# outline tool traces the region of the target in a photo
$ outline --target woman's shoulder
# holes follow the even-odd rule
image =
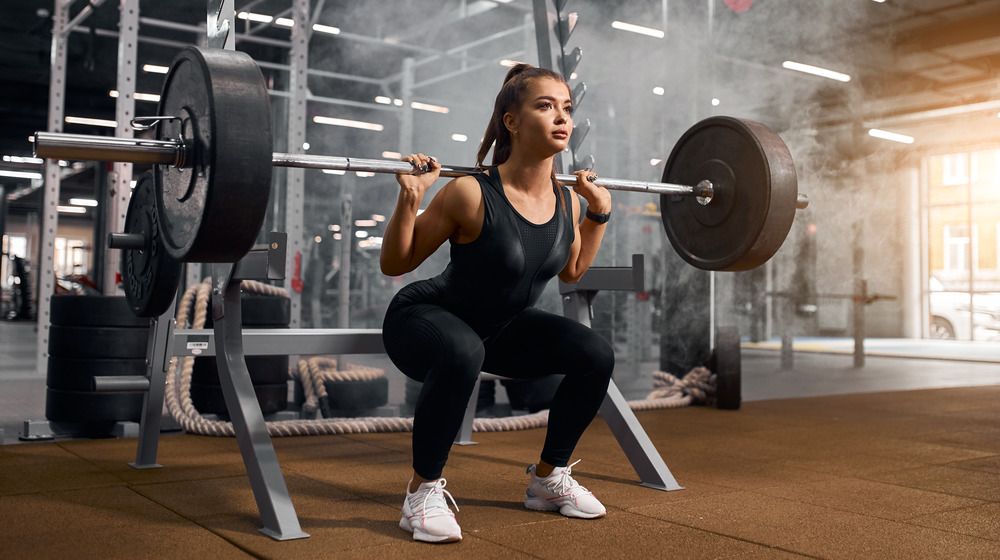
[[[472,195],[481,196],[481,189],[480,174],[466,175],[455,178],[444,186],[448,190],[450,195],[463,196],[470,196]]]
[[[447,205],[452,208],[459,207],[470,207],[477,208],[483,197],[482,188],[479,181],[475,175],[468,175],[455,178],[446,184],[442,193],[444,195]]]

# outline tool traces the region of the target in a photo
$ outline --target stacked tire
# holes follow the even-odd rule
[[[246,356],[246,363],[258,402],[264,415],[272,414],[286,409],[288,404],[289,356]],[[191,395],[193,406],[201,413],[229,416],[220,384],[216,357],[195,357],[192,374]],[[244,329],[263,328],[288,328],[290,323],[291,303],[289,297],[248,294],[244,293],[241,298],[242,325]],[[210,329],[215,326],[209,313],[204,328]]]
[[[149,334],[149,319],[136,317],[130,310],[124,297],[102,296],[56,295],[51,298],[51,316],[48,349],[46,404],[46,417],[49,421],[92,425],[96,428],[123,421],[138,422],[141,417],[144,392],[98,393],[93,391],[94,378],[99,376],[146,375],[146,356]]]

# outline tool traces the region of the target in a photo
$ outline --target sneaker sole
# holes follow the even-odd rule
[[[564,516],[573,518],[592,519],[604,516],[607,512],[599,513],[588,513],[581,510],[575,509],[567,505],[559,506],[551,502],[537,498],[534,499],[526,498],[524,504],[527,509],[538,511],[557,511]]]
[[[421,531],[410,526],[408,521],[405,517],[401,519],[399,524],[400,528],[412,533],[414,540],[424,542],[440,544],[453,542],[457,542],[462,540],[461,534],[457,535],[434,535]]]

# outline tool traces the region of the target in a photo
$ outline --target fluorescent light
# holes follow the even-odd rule
[[[88,207],[98,207],[98,201],[93,199],[72,198],[68,201],[71,205]]]
[[[720,105],[721,101],[717,98],[713,98],[711,101],[712,106],[716,106]]]
[[[784,61],[782,64],[783,68],[815,75],[843,82],[847,82],[851,79],[849,75],[834,71],[814,66],[792,61]]]
[[[451,135],[451,139],[458,142],[466,142],[469,138],[465,135],[456,133]]]
[[[353,223],[357,227],[377,227],[377,222],[372,219],[358,219]]]
[[[665,35],[663,31],[628,23],[617,21],[613,21],[612,26],[613,28],[663,39]]]
[[[80,117],[66,116],[65,118],[65,122],[73,124],[91,125],[112,128],[117,128],[117,122],[112,120],[97,119]]]
[[[522,64],[522,62],[509,59],[504,59],[499,61],[499,64],[506,67],[511,68],[519,64]]]
[[[342,238],[342,234],[338,233],[336,233],[333,235],[333,239],[336,240],[341,240]]]
[[[663,162],[663,159],[652,158],[651,160],[650,158],[650,163],[652,166],[656,166]]]
[[[0,176],[6,177],[31,179],[40,180],[42,179],[42,174],[38,172],[17,171],[9,170],[0,170]]]
[[[392,104],[398,106],[402,106],[402,99],[394,99],[384,96],[378,96],[375,98],[375,102],[381,104],[385,104],[387,105]]]
[[[340,226],[338,225],[332,224],[328,226],[329,231],[333,232],[337,232],[340,231]]]
[[[665,94],[665,91],[663,87],[657,86],[653,88],[652,92],[656,95],[661,96]]]
[[[305,150],[309,150],[311,146],[312,145],[308,142],[304,142],[302,146],[302,149]]]
[[[241,19],[263,23],[268,23],[272,22],[274,18],[271,16],[249,12],[239,12],[237,16],[240,20]]]
[[[576,72],[572,72],[569,79],[574,80],[578,78],[578,74]]]
[[[341,30],[336,27],[319,24],[314,24],[312,27],[313,30],[318,32],[336,35],[336,34],[340,34]]]
[[[867,132],[870,136],[888,140],[908,144],[912,144],[915,138],[897,133],[890,132],[878,129],[871,129]]]
[[[287,27],[292,27],[294,24],[294,20],[287,18],[282,18],[278,17],[274,23],[277,25]]]
[[[62,213],[79,214],[83,214],[87,212],[86,208],[75,206],[57,206],[57,211]]]
[[[133,94],[133,98],[140,101],[159,102],[160,100],[160,95],[157,94],[139,93],[138,92]],[[108,95],[113,98],[117,98],[121,95],[118,90],[111,90]]]
[[[323,169],[322,172],[327,174],[338,175],[343,175],[347,174],[345,170]]]
[[[134,189],[135,188],[137,184],[137,180],[133,180],[131,181],[130,182],[130,189]]]
[[[374,214],[373,213],[372,218],[375,222],[384,222],[386,218],[384,217],[386,216],[378,214]]]
[[[401,157],[401,153],[397,152],[389,151],[383,151],[381,155],[383,158],[399,160]]]
[[[329,117],[320,116],[316,116],[312,119],[315,123],[333,125],[377,131],[382,131],[384,127],[380,124]]]
[[[169,72],[169,67],[150,64],[146,64],[142,66],[142,70],[146,72],[153,73],[165,74]]]
[[[44,163],[44,159],[40,158],[19,156],[4,155],[2,159],[4,162],[15,163],[21,163],[40,164]]]
[[[359,177],[365,178],[368,177],[374,177],[376,173],[372,172],[369,172],[357,171],[356,174]]]
[[[446,114],[450,111],[447,107],[439,106],[415,101],[411,103],[411,107],[415,109],[423,110],[428,111]]]
[[[359,230],[354,232],[355,233],[355,237],[363,239],[368,237],[368,232],[361,230]]]
[[[322,237],[320,236],[315,236],[314,241],[317,243],[321,243],[322,241]]]

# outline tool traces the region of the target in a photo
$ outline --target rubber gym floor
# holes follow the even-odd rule
[[[454,448],[445,476],[458,503],[464,541],[446,546],[416,543],[397,526],[404,486],[409,476],[409,433],[280,438],[273,441],[303,530],[310,538],[277,543],[258,532],[259,518],[235,439],[173,433],[161,435],[158,458],[163,469],[134,470],[136,438],[21,442],[17,437],[23,420],[44,418],[44,377],[34,372],[35,336],[31,323],[0,323],[0,411],[5,445],[0,446],[0,554],[4,558],[448,558],[1000,558],[1000,359],[1000,345],[870,340],[865,368],[855,369],[847,341],[798,341],[792,369],[783,369],[774,343],[743,346],[743,407],[735,412],[701,406],[640,412],[639,419],[683,490],[665,492],[638,486],[636,474],[600,416],[578,446],[574,476],[607,504],[608,516],[598,520],[578,520],[523,509],[524,467],[535,459],[545,430],[475,434],[478,445]],[[620,365],[615,376],[628,398],[642,398],[644,379],[656,364]]]

